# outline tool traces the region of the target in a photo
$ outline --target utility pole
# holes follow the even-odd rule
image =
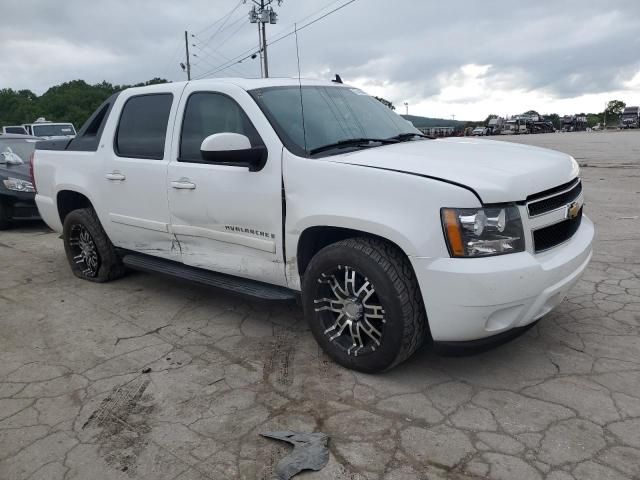
[[[188,37],[188,33],[186,30],[184,33],[185,40],[186,60],[186,67],[187,77],[190,82],[191,79],[191,70],[190,59],[189,50]]]
[[[250,23],[258,23],[261,59],[261,72],[264,78],[269,78],[266,33],[266,23],[277,24],[277,14],[271,6],[274,0],[250,0],[255,4],[249,13],[249,17]],[[283,0],[276,0],[279,7]]]
[[[267,78],[269,77],[268,66],[267,48],[266,35],[266,31],[265,22],[261,20],[261,26],[262,48],[263,52],[264,70],[264,77]],[[264,0],[261,0],[261,12],[263,12],[265,4]]]
[[[264,78],[263,59],[261,33],[261,26],[258,22],[258,32],[259,52],[260,70],[260,74],[261,78]]]

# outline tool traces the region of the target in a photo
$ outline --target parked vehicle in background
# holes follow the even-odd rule
[[[35,202],[35,191],[31,179],[29,161],[31,156],[35,149],[35,145],[39,138],[31,136],[14,134],[2,134],[0,138],[0,229],[7,229],[13,220],[32,219],[39,217]]]
[[[592,255],[593,224],[583,213],[583,194],[577,161],[566,154],[522,145],[469,138],[429,139],[384,105],[358,89],[341,84],[293,79],[211,79],[126,89],[101,105],[72,141],[38,142],[33,164],[39,210],[48,225],[62,234],[69,264],[76,277],[101,283],[123,276],[126,267],[158,272],[271,300],[291,300],[301,295],[305,316],[318,343],[339,364],[369,373],[388,369],[408,359],[429,335],[436,343],[466,345],[523,330],[557,306],[584,271]]]
[[[28,134],[25,128],[21,125],[16,125],[18,126],[3,126],[2,129],[2,133],[5,134],[19,134],[26,135]]]
[[[586,131],[588,125],[586,116],[578,115],[564,115],[561,120],[561,131],[566,132],[582,131]]]
[[[517,118],[512,118],[507,120],[504,124],[502,129],[501,134],[505,135],[518,134],[524,134],[528,133],[525,122]]]
[[[535,113],[523,113],[525,114],[516,115],[510,118],[503,124],[500,130],[500,134],[528,134],[551,133],[555,131],[552,122],[544,119],[543,117]]]
[[[620,120],[620,128],[625,129],[634,129],[640,127],[640,107],[636,106],[632,106],[630,107],[626,107],[621,115]]]
[[[76,134],[75,128],[72,123],[64,122],[51,122],[41,117],[36,122],[29,124],[25,124],[24,127],[28,134],[40,137],[48,140],[67,139],[75,138]]]
[[[501,134],[504,127],[504,121],[505,121],[503,117],[493,117],[495,118],[490,118],[487,127],[488,131],[487,135],[497,135]]]
[[[488,134],[488,129],[485,127],[477,127],[473,129],[471,133],[472,136],[484,136]]]

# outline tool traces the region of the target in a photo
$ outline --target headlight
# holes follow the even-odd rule
[[[480,257],[524,251],[524,239],[522,223],[518,209],[515,205],[493,208],[465,209],[443,208],[441,214],[444,232],[451,257]]]
[[[32,183],[29,181],[9,177],[2,181],[5,187],[10,190],[21,192],[35,192],[35,190]]]

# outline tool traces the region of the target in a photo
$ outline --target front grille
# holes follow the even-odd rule
[[[534,248],[536,253],[547,250],[565,242],[573,236],[580,226],[582,217],[582,207],[574,219],[568,219],[552,225],[538,229],[533,232],[533,238]]]
[[[582,185],[579,179],[576,184],[568,190],[566,190],[554,196],[548,197],[541,200],[528,203],[528,212],[531,217],[551,211],[569,204],[577,198],[578,198],[582,191]]]

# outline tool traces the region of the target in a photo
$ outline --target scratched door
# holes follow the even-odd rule
[[[268,131],[263,136],[249,119],[262,114],[255,103],[244,90],[232,85],[222,85],[216,90],[202,90],[202,85],[190,86],[185,90],[176,125],[180,125],[180,133],[168,171],[168,191],[172,231],[180,243],[184,263],[190,265],[285,286],[282,243],[281,145],[276,144]],[[248,136],[253,145],[259,143],[267,146],[268,156],[265,166],[261,170],[252,172],[245,166],[217,164],[205,161],[200,154],[200,145],[203,139],[210,135],[225,132],[239,133]],[[249,116],[244,109],[251,109]]]

